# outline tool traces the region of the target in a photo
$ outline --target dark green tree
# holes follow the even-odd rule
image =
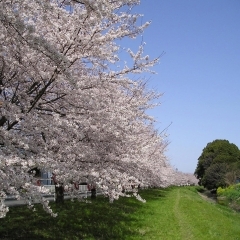
[[[207,144],[198,160],[198,163],[195,171],[195,175],[199,180],[199,184],[202,185],[208,189],[211,189],[226,185],[225,177],[227,173],[237,169],[239,165],[240,161],[240,152],[237,146],[233,144],[226,140],[215,140],[212,142]]]
[[[225,177],[228,171],[228,165],[225,163],[214,163],[207,169],[201,181],[203,186],[207,188],[208,189],[215,189],[221,186],[222,187],[226,185],[225,181]]]

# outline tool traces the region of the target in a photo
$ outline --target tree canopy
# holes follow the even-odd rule
[[[26,199],[31,207],[34,199],[38,199],[47,211],[55,216],[42,196],[44,189],[36,186],[34,172],[28,174],[31,169],[45,169],[53,173],[57,184],[69,189],[72,183],[85,181],[94,182],[111,201],[127,195],[128,190],[141,201],[136,186],[168,186],[174,173],[165,155],[165,151],[168,144],[165,134],[159,134],[154,128],[154,119],[145,112],[156,105],[154,101],[162,95],[146,88],[144,79],[133,80],[130,76],[144,72],[151,72],[150,68],[158,62],[158,58],[151,59],[148,55],[144,55],[144,42],[135,53],[125,46],[117,45],[118,40],[125,38],[136,38],[151,23],[147,22],[139,25],[137,19],[142,16],[132,12],[133,7],[141,2],[137,0],[112,1],[108,0],[40,0],[7,0],[0,2],[0,141],[0,196],[3,200],[7,193]],[[130,59],[128,63],[121,59],[119,52],[125,50]],[[4,217],[8,210],[1,200],[0,215]]]
[[[207,144],[207,145],[203,150],[201,155],[198,159],[198,163],[195,172],[196,177],[199,179],[199,183],[205,187],[209,189],[216,188],[220,186],[224,186],[226,183],[226,174],[233,171],[237,172],[238,167],[240,160],[240,151],[236,145],[226,140],[215,140],[212,142]]]

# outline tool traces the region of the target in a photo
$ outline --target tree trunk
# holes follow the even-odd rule
[[[63,204],[64,202],[64,189],[63,185],[55,185],[55,192],[56,196],[55,201],[57,204]]]
[[[96,198],[96,188],[94,186],[91,190],[91,198],[94,199]]]

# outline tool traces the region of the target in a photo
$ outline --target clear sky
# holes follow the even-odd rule
[[[135,12],[144,13],[143,22],[151,20],[152,22],[148,29],[144,31],[143,39],[147,44],[145,50],[151,57],[158,57],[163,51],[167,53],[161,58],[160,63],[153,69],[159,74],[151,76],[149,86],[164,94],[161,100],[162,105],[150,113],[159,121],[156,125],[160,132],[172,122],[168,130],[170,144],[166,153],[172,165],[180,171],[193,173],[197,164],[197,160],[206,144],[216,139],[226,139],[240,147],[240,21],[240,0],[142,0],[140,6],[134,9]],[[131,46],[139,44],[140,40],[131,42]]]

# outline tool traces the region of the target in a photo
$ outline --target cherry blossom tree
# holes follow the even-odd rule
[[[183,186],[198,185],[198,180],[194,175],[193,173],[186,173],[176,170],[174,171],[172,167],[173,174],[172,181],[171,185],[178,186]]]
[[[153,125],[154,120],[145,113],[147,109],[154,107],[153,100],[158,99],[160,95],[146,89],[143,82],[131,80],[130,76],[148,71],[159,59],[150,60],[149,56],[144,56],[144,45],[135,53],[128,49],[127,52],[132,60],[132,65],[119,64],[123,67],[116,67],[121,61],[119,53],[120,48],[115,41],[126,37],[135,38],[148,26],[148,22],[139,26],[136,21],[141,15],[131,13],[132,7],[140,3],[138,0],[124,0],[120,1],[104,0],[34,0],[6,0],[0,2],[0,170],[0,197],[4,198],[9,193],[25,199],[31,208],[34,200],[38,199],[49,213],[56,217],[41,194],[47,189],[36,187],[33,168],[46,169],[55,175],[57,187],[71,188],[71,183],[87,179],[96,184],[111,201],[127,194],[131,191],[139,200],[143,200],[137,193],[137,186],[167,186],[169,181],[167,176],[171,169],[164,154],[167,143],[166,138],[155,131]],[[1,201],[0,211],[1,217],[5,216],[8,210]]]

